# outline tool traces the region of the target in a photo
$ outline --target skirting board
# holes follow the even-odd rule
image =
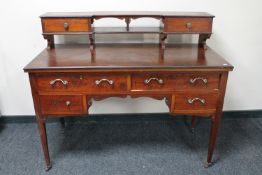
[[[84,122],[93,121],[114,122],[119,121],[123,122],[134,121],[169,121],[183,119],[186,117],[191,117],[189,116],[177,116],[175,117],[171,116],[167,113],[140,113],[136,114],[132,113],[133,114],[96,114],[90,115],[86,117],[66,117],[66,121],[70,121],[74,122],[79,121],[86,121]],[[255,118],[262,118],[262,110],[247,110],[243,111],[224,111],[223,114],[222,119],[236,119]],[[31,123],[36,121],[35,117],[34,115],[30,115],[24,116],[23,115],[7,116],[3,115],[0,119],[0,124],[7,123]],[[49,118],[48,117],[47,122],[59,122],[58,118]],[[210,118],[201,117],[201,119],[208,119]]]

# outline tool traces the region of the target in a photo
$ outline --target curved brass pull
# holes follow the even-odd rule
[[[197,98],[189,99],[188,98],[188,103],[191,104],[192,104],[196,101],[200,101],[203,105],[204,104],[206,103],[205,99],[203,99],[196,97]]]
[[[206,85],[208,82],[209,81],[205,78],[201,77],[195,77],[197,78],[192,78],[190,79],[190,83],[193,84],[198,80],[202,80]]]
[[[186,26],[190,31],[192,28],[192,23],[191,22],[187,22],[186,25]]]
[[[152,78],[146,79],[144,81],[145,84],[148,84],[153,80],[157,81],[159,84],[164,84],[164,83],[163,79],[160,79],[153,77]]]
[[[108,84],[113,85],[114,83],[114,81],[113,80],[103,79],[99,79],[101,80],[97,80],[96,79],[95,84],[98,85],[103,82],[107,82]]]
[[[69,23],[65,22],[64,25],[64,29],[67,30],[68,30],[69,26]]]
[[[70,101],[66,101],[65,104],[67,104],[65,105],[69,107],[71,104],[71,102]]]
[[[68,81],[66,80],[58,79],[54,79],[56,80],[51,80],[50,83],[51,86],[53,86],[57,83],[55,82],[60,82],[65,86],[63,87],[67,87],[68,83]]]

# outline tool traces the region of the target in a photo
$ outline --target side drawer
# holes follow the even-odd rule
[[[174,103],[173,110],[174,112],[183,113],[189,113],[200,112],[207,113],[211,111],[215,111],[217,106],[217,103],[219,95],[218,93],[211,93],[207,94],[203,93],[187,92],[188,93],[176,94],[173,97]]]
[[[39,96],[40,100],[40,106],[42,114],[50,114],[48,115],[55,114],[83,114],[84,112],[83,102],[84,98],[82,95],[41,95]]]
[[[133,74],[131,77],[131,89],[134,90],[159,90],[169,90],[174,89],[175,85],[175,78],[174,74],[163,74],[151,73],[147,73],[145,74]]]
[[[91,32],[91,23],[90,19],[86,18],[44,18],[43,20],[42,18],[42,23],[43,33],[47,33],[64,32]]]
[[[172,17],[168,17],[164,19],[164,32],[183,32],[202,33],[211,33],[212,31],[212,22],[213,18],[186,18],[182,17],[176,18]]]

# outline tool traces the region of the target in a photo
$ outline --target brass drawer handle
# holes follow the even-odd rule
[[[191,22],[187,22],[186,25],[186,26],[190,31],[192,28],[192,23]]]
[[[144,82],[145,84],[149,84],[152,80],[158,81],[156,82],[160,84],[164,84],[164,83],[163,79],[160,79],[152,77],[153,78],[145,79]]]
[[[102,82],[106,82],[111,85],[115,84],[114,83],[114,81],[113,80],[103,79],[99,79],[101,80],[96,80],[95,83],[97,85],[101,84]]]
[[[65,22],[64,25],[64,29],[67,30],[69,29],[69,23]]]
[[[71,104],[71,102],[70,101],[66,101],[65,104],[67,104],[65,105],[69,107]]]
[[[63,87],[67,87],[68,83],[68,81],[66,80],[58,79],[54,79],[56,80],[51,80],[50,83],[51,86],[53,86],[57,83],[55,82],[60,82],[65,86]]]
[[[192,104],[196,101],[198,101],[202,103],[203,104],[207,103],[206,102],[205,99],[203,99],[196,97],[197,98],[189,99],[188,98],[188,103],[191,104]]]
[[[190,81],[191,84],[194,84],[196,81],[200,80],[204,81],[202,82],[206,84],[208,83],[208,80],[205,78],[201,77],[197,77],[195,78],[191,78]]]

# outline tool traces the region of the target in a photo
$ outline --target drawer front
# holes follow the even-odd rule
[[[190,32],[194,33],[194,32],[198,33],[205,32],[212,32],[212,18],[176,18],[168,17],[170,18],[165,18],[164,21],[165,26],[164,29],[165,32]]]
[[[150,73],[148,74],[135,74],[131,76],[131,89],[134,90],[169,90],[174,89],[175,85],[175,79],[173,74],[156,74]]]
[[[215,110],[216,108],[217,103],[218,99],[218,93],[205,94],[201,94],[193,92],[187,92],[189,93],[177,94],[175,96],[174,101],[174,111],[185,110],[191,110],[195,111],[202,110]]]
[[[148,73],[150,74],[138,74],[132,75],[131,82],[132,86],[132,90],[186,90],[184,89],[191,90],[189,89],[195,90],[216,89],[220,88],[219,87],[220,74],[216,73],[185,73],[163,74],[152,74]]]
[[[37,88],[39,91],[58,92],[75,92],[80,91],[87,92],[85,91],[92,92],[98,92],[123,91],[127,90],[127,76],[123,75],[107,74],[97,74],[77,73],[56,73],[52,74],[38,74],[36,77],[36,82]]]
[[[90,19],[82,18],[49,18],[47,19],[42,19],[43,31],[45,33],[66,32],[90,32],[91,30],[91,26]]]
[[[36,77],[36,82],[37,90],[42,91],[56,92],[60,92],[77,91],[84,90],[85,87],[89,87],[89,83],[87,78],[85,74],[73,73],[54,73],[50,74],[37,74]]]
[[[219,89],[220,74],[216,73],[185,73],[183,74],[177,74],[176,79],[176,89],[180,90],[189,89],[195,90],[214,89]]]
[[[81,95],[41,95],[39,96],[40,100],[40,103],[42,114],[82,114],[84,113],[83,100],[83,96]]]
[[[127,76],[123,75],[113,75],[107,74],[109,75],[103,74],[98,74],[96,75],[90,76],[89,79],[90,83],[89,84],[89,90],[95,92],[116,92],[127,91]]]

